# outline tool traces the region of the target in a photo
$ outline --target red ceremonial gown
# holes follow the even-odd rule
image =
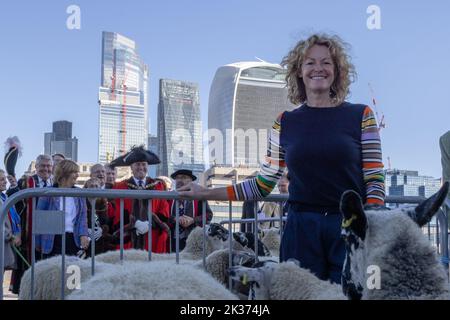
[[[139,215],[136,211],[136,199],[124,199],[124,229],[129,229],[128,234],[125,231],[124,242],[124,249],[130,249],[136,247],[132,240],[134,235],[130,234],[137,231],[132,226],[127,226],[130,220],[130,213],[137,220]],[[166,253],[167,251],[166,245],[168,237],[168,233],[153,222],[152,235],[152,252],[159,253]],[[166,199],[152,199],[152,212],[163,221],[167,221],[169,217],[169,205]],[[139,187],[135,184],[133,177],[119,182],[114,185],[113,189],[121,189],[138,190]],[[165,191],[162,183],[147,177],[145,182],[144,190],[156,190]],[[113,230],[120,230],[120,199],[115,199],[115,208],[113,222]],[[148,250],[148,236],[147,232],[144,236],[145,242],[145,250]],[[120,249],[120,245],[118,245],[116,249]]]

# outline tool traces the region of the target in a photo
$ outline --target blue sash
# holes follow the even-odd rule
[[[9,211],[8,214],[9,218],[11,222],[11,226],[13,234],[20,234],[21,230],[20,225],[20,217],[13,206]],[[2,201],[6,201],[6,197],[7,198],[5,194],[0,192]]]

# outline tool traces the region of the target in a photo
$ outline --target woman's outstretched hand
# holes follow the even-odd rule
[[[182,199],[188,199],[194,197],[198,199],[202,200],[206,197],[208,193],[208,189],[196,183],[192,182],[188,184],[177,189],[177,191]]]
[[[199,200],[212,199],[210,200],[226,201],[228,200],[227,187],[211,188],[206,188],[196,183],[192,182],[188,184],[177,189],[179,194],[182,199],[191,199],[194,197]]]

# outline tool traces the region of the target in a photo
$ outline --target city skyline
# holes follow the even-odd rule
[[[65,119],[74,123],[74,135],[79,139],[79,160],[95,162],[97,157],[98,111],[96,100],[101,51],[99,44],[102,30],[117,32],[136,41],[139,45],[139,53],[150,67],[149,98],[150,133],[156,133],[156,115],[158,79],[167,78],[197,82],[202,99],[201,110],[205,130],[208,95],[214,73],[219,66],[239,61],[252,61],[258,57],[266,61],[279,62],[297,40],[314,31],[325,31],[338,34],[352,46],[351,54],[359,76],[352,86],[348,101],[371,104],[372,96],[367,83],[372,85],[380,114],[385,116],[386,128],[381,131],[384,164],[387,169],[389,156],[393,167],[415,169],[426,175],[440,177],[441,173],[438,140],[440,135],[449,129],[450,109],[446,102],[448,80],[445,75],[450,71],[450,61],[431,55],[430,48],[439,47],[439,56],[449,56],[450,44],[441,41],[450,31],[445,12],[450,12],[450,3],[438,1],[431,6],[424,1],[412,2],[404,1],[376,1],[381,11],[381,30],[369,30],[366,25],[368,6],[374,4],[370,1],[346,1],[339,3],[324,0],[313,3],[305,1],[249,2],[225,1],[221,3],[198,2],[192,3],[148,3],[129,1],[135,10],[123,12],[119,7],[105,5],[103,1],[94,2],[81,1],[77,3],[81,11],[81,30],[68,30],[66,25],[68,1],[62,1],[57,4],[16,2],[4,4],[6,15],[0,19],[5,43],[15,43],[14,56],[7,50],[0,53],[0,61],[8,61],[0,77],[3,110],[9,117],[0,130],[0,137],[4,142],[8,136],[18,135],[24,145],[24,156],[19,159],[17,171],[20,175],[37,155],[43,151],[42,142],[36,141],[54,120]],[[282,8],[282,15],[273,14]],[[120,15],[124,19],[110,19]]]

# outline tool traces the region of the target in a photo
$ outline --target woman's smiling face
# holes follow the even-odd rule
[[[329,92],[335,78],[335,66],[329,50],[326,46],[318,45],[314,45],[309,49],[301,66],[301,72],[300,76],[305,84],[306,92],[313,92],[318,93],[325,92]]]

